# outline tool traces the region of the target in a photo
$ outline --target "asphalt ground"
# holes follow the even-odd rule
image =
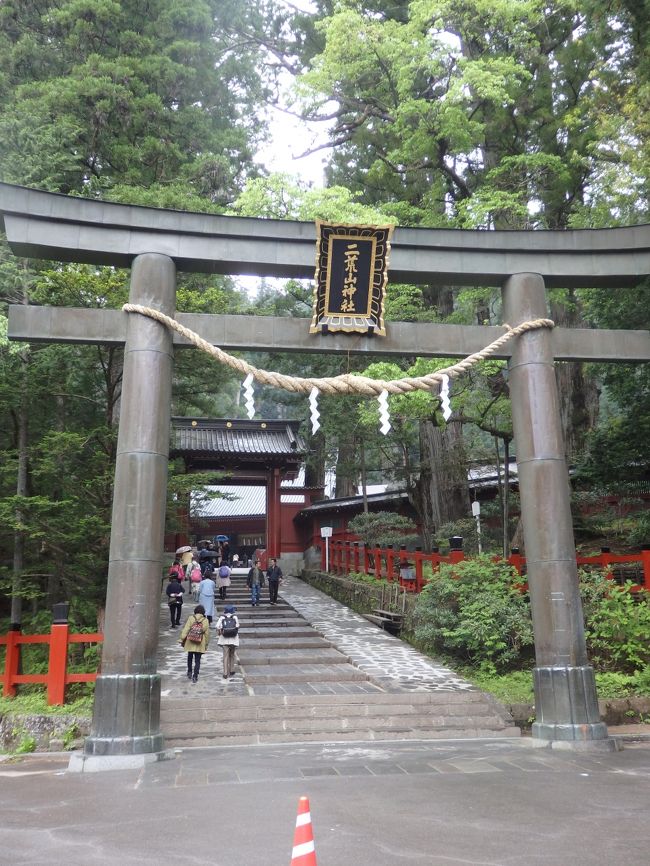
[[[616,753],[577,753],[533,748],[529,740],[317,744],[187,749],[168,760],[136,770],[67,774],[68,754],[33,755],[0,763],[0,863],[18,866],[132,866],[169,864],[188,866],[289,866],[299,796],[309,796],[318,866],[398,866],[404,864],[495,866],[648,866],[650,862],[650,743],[633,744]]]

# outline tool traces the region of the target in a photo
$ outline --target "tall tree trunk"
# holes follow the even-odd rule
[[[360,440],[360,452],[361,474],[361,482],[363,505],[363,513],[368,513],[367,482],[365,451],[363,435]]]
[[[20,402],[16,418],[17,432],[17,470],[16,493],[17,497],[26,497],[28,493],[28,398],[27,375],[29,360],[28,352],[21,353],[22,379],[23,383]],[[26,534],[24,530],[17,529],[14,534],[14,548],[11,605],[11,626],[20,626],[22,622],[22,594],[23,572],[25,564],[25,552]],[[16,522],[19,527],[25,525],[25,515],[22,508],[18,506],[15,512]]]
[[[53,570],[48,576],[47,587],[47,603],[50,608],[55,603],[66,600],[64,586],[62,577],[65,573],[65,557],[58,544],[52,554]],[[55,399],[56,410],[55,425],[57,432],[65,432],[65,409],[64,398],[58,394]],[[57,485],[52,491],[51,495],[54,500],[60,500],[62,496],[61,488]],[[58,477],[61,477],[62,467],[59,466]]]
[[[338,451],[336,473],[336,483],[335,498],[345,498],[357,495],[358,477],[357,464],[356,460],[357,442],[355,437],[340,437],[338,443]]]
[[[305,487],[324,487],[325,483],[326,443],[323,431],[319,430],[309,438],[309,456],[306,462],[305,469]]]
[[[419,432],[421,460],[420,475],[413,492],[413,502],[422,523],[424,545],[428,547],[432,546],[436,530],[442,525],[466,517],[470,509],[470,503],[466,460],[462,435],[462,425],[452,422],[443,427],[437,426],[431,418],[420,422]]]
[[[599,393],[594,377],[585,372],[585,365],[579,362],[556,363],[555,368],[559,394],[561,420],[565,441],[565,454],[569,465],[584,450],[586,438],[597,422],[599,406]],[[580,311],[579,302],[565,304],[551,303],[551,316],[557,325],[564,327],[584,327],[585,323]],[[575,294],[570,292],[570,302]]]
[[[503,490],[503,509],[502,513],[503,525],[503,555],[504,559],[508,558],[510,554],[509,541],[509,533],[508,529],[509,525],[510,487],[510,452],[509,447],[510,443],[508,439],[504,437],[504,467]]]

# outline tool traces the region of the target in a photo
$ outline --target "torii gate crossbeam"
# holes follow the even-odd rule
[[[114,311],[41,310],[21,307],[10,310],[10,339],[118,343],[125,338],[125,369],[116,465],[102,674],[97,679],[93,727],[85,745],[86,756],[158,756],[163,746],[159,722],[160,681],[155,669],[158,615],[149,602],[160,577],[168,449],[173,350],[180,342],[155,321]],[[648,332],[538,331],[523,334],[508,352],[512,401],[536,652],[535,684],[537,716],[532,735],[541,743],[611,748],[605,725],[600,723],[593,672],[586,653],[553,357],[598,360],[647,360],[650,353]],[[11,248],[17,255],[131,267],[130,301],[174,315],[176,270],[222,273],[309,277],[313,276],[315,229],[311,224],[182,213],[72,198],[0,184],[0,212]],[[505,318],[511,326],[546,315],[546,286],[633,286],[650,273],[650,225],[627,228],[562,232],[476,232],[397,228],[392,246],[391,277],[398,282],[501,285]],[[493,338],[493,329],[391,323],[392,335],[387,341],[337,335],[309,337],[311,351],[349,351],[460,357],[482,348]],[[283,318],[269,341],[269,319],[248,319],[244,345],[232,338],[232,317],[195,317],[195,329],[225,348],[305,349],[295,321]]]

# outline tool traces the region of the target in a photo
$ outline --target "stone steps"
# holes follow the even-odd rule
[[[396,688],[389,693],[311,626],[284,601],[270,607],[263,592],[261,605],[252,608],[247,590],[239,584],[230,588],[226,602],[235,605],[240,622],[237,677],[222,684],[218,693],[196,693],[183,699],[165,698],[161,703],[161,727],[167,747],[240,745],[262,743],[369,741],[520,736],[501,706],[481,692],[468,689],[410,690],[388,681],[384,688]],[[217,602],[219,614],[224,603]]]
[[[276,627],[253,627],[239,630],[243,641],[244,636],[247,643],[251,640],[257,640],[266,641],[268,639],[280,639],[287,640],[297,638],[303,638],[322,639],[318,633],[310,626],[303,621],[303,625],[289,626],[280,628]]]
[[[349,660],[336,649],[332,648],[279,648],[266,645],[262,648],[253,648],[247,645],[240,647],[238,653],[239,663],[247,673],[253,667],[268,665],[327,665],[347,663]]]
[[[367,674],[350,664],[341,656],[342,662],[335,664],[283,664],[242,666],[242,672],[246,683],[254,687],[257,684],[280,684],[317,682],[322,683],[336,682],[345,683],[368,680]]]
[[[380,714],[388,710],[392,713],[415,713],[427,711],[440,715],[460,715],[460,707],[474,716],[493,712],[493,707],[489,699],[481,692],[441,692],[395,693],[378,692],[372,695],[329,695],[315,696],[289,695],[277,698],[263,696],[201,697],[189,704],[183,700],[167,700],[161,711],[161,719],[172,721],[209,719],[215,717],[225,720],[261,719],[277,717],[284,718],[289,714],[293,717],[311,717],[331,715],[333,706],[349,715],[367,716]]]
[[[252,650],[263,649],[272,653],[279,649],[325,649],[333,647],[332,643],[320,637],[300,636],[293,637],[282,634],[276,637],[274,633],[272,636],[264,636],[257,638],[253,638],[247,633],[245,645],[245,650]],[[243,644],[240,653],[240,657],[244,649]]]
[[[519,729],[507,724],[496,710],[497,706],[480,693],[466,693],[391,694],[339,695],[231,698],[216,698],[200,701],[193,707],[182,701],[166,702],[162,707],[161,724],[167,746],[186,746],[292,742],[296,741],[325,742],[336,740],[423,739],[471,737],[507,737],[519,735]]]

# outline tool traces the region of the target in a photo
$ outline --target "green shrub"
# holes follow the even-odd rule
[[[413,521],[397,513],[380,511],[359,514],[349,521],[348,529],[359,536],[366,546],[373,548],[378,547],[385,547],[392,544],[397,550],[401,545],[408,545],[417,541],[418,537]]]
[[[519,671],[514,671],[499,675],[484,671],[462,671],[463,675],[476,686],[483,691],[490,693],[504,704],[521,703],[534,703],[533,686],[533,674],[530,669]]]
[[[633,693],[640,696],[650,696],[650,665],[648,665],[641,670],[636,671],[633,676]]]
[[[585,621],[585,634],[589,658],[598,671],[614,671],[631,674],[650,665],[650,594],[643,590],[637,593],[630,592],[631,581],[621,586],[606,578],[602,571],[580,571],[580,585]]]
[[[601,699],[611,699],[624,698],[636,694],[635,687],[635,679],[632,675],[614,672],[595,673],[598,697]]]
[[[517,571],[501,560],[495,562],[487,556],[481,556],[452,565],[442,564],[418,598],[415,616],[415,638],[426,650],[451,655],[460,660],[487,671],[505,670],[521,662],[520,656],[522,649],[533,644],[532,624],[527,596],[514,587],[518,579]]]

